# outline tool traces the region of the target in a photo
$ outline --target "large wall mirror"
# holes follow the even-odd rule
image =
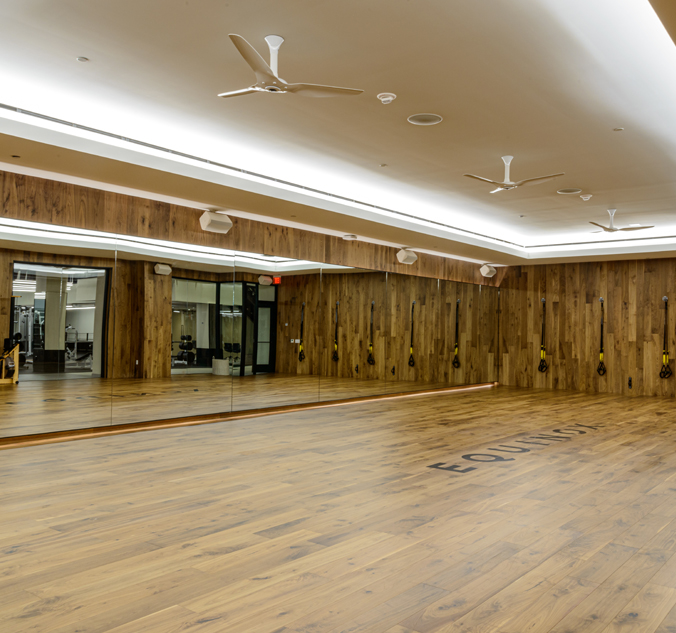
[[[0,325],[2,329],[4,382],[0,383],[0,437],[180,418],[204,419],[223,413],[418,391],[497,381],[498,290],[493,287],[218,249],[168,248],[154,252],[134,246],[80,250],[65,243],[51,252],[35,250],[36,245],[2,243],[0,250]]]

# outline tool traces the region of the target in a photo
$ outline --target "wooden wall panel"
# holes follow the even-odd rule
[[[453,282],[383,273],[329,274],[317,275],[287,276],[278,290],[278,323],[277,372],[396,381],[417,381],[467,384],[497,380],[497,289]],[[291,345],[288,340],[299,337],[300,307],[306,301],[305,343],[306,361],[298,362],[298,345]],[[455,307],[457,298],[461,298],[459,359],[462,365],[457,369],[452,367],[455,338]],[[370,329],[370,306],[374,300],[374,357],[377,363],[372,366],[367,363]],[[408,366],[411,318],[411,302],[416,300],[414,334],[414,367]],[[338,362],[333,361],[334,318],[336,301],[339,301]]]
[[[500,322],[501,369],[500,380],[503,384],[526,387],[573,390],[630,395],[657,395],[673,397],[676,393],[676,379],[660,380],[664,313],[662,296],[670,297],[668,332],[670,352],[676,358],[676,259],[654,260],[562,264],[543,266],[515,267],[509,271],[500,288],[501,317]],[[548,372],[538,373],[542,297],[546,298],[546,337]],[[601,295],[605,301],[605,352],[606,376],[599,376],[596,371],[599,360]],[[633,385],[630,390],[627,382],[631,376]]]
[[[396,259],[397,249],[358,241],[350,242],[337,237],[234,217],[232,230],[226,235],[204,232],[199,225],[199,217],[204,211],[115,193],[106,192],[86,187],[0,171],[0,192],[3,202],[0,217],[4,217],[157,239],[244,251],[402,274],[467,282],[497,287],[504,273],[503,268],[491,279],[481,277],[477,264],[421,253],[416,264],[408,266],[399,264]]]

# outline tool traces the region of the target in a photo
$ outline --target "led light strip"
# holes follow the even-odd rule
[[[350,267],[250,253],[191,244],[146,238],[19,220],[0,218],[0,227],[2,227],[2,238],[11,241],[24,241],[28,238],[31,242],[49,245],[71,246],[77,248],[93,248],[99,250],[119,251],[132,254],[179,259],[186,262],[203,263],[231,266],[253,267],[269,272],[291,272],[308,268],[318,268],[336,270],[350,270]]]

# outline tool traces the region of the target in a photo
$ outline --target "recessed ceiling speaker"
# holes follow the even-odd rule
[[[480,267],[480,272],[483,277],[491,278],[495,275],[497,271],[496,268],[488,264],[485,264]]]
[[[412,251],[402,248],[397,254],[397,258],[400,263],[408,265],[412,264],[416,262],[418,258],[417,254]]]
[[[428,126],[435,125],[443,121],[443,119],[440,115],[429,113],[422,113],[409,116],[407,119],[411,124],[422,126]]]
[[[231,228],[232,228],[233,224],[229,217],[220,213],[205,211],[200,218],[200,222],[201,228],[205,231],[224,234],[228,233]]]
[[[172,267],[166,264],[158,263],[154,266],[154,270],[155,274],[160,275],[170,275],[172,272]]]
[[[262,285],[267,286],[272,285],[273,281],[273,278],[269,276],[264,275],[260,275],[258,279],[259,284]]]

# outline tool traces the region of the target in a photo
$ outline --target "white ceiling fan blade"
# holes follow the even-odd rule
[[[495,189],[489,192],[492,194],[497,192],[507,190],[503,187],[499,187]]]
[[[242,56],[252,69],[256,76],[258,82],[270,83],[278,79],[264,60],[248,41],[239,35],[235,34],[229,34],[230,38]]]
[[[471,174],[462,174],[465,176],[495,185],[500,186],[504,184],[500,182],[489,179]]]
[[[217,96],[225,98],[243,95],[249,94],[257,92],[263,92],[256,88],[250,88],[252,87],[244,89],[222,93]]]
[[[540,184],[554,179],[561,176],[566,175],[563,173],[555,174],[536,178],[526,179],[517,182],[515,186],[530,186]]]
[[[640,227],[628,227],[619,229],[619,230],[624,231],[633,231],[647,229],[654,228],[654,226],[642,226]]]
[[[605,232],[613,232],[612,230],[607,227],[606,227],[595,222],[590,222],[591,224],[596,226],[600,228]]]
[[[344,96],[357,95],[361,94],[363,90],[313,84],[301,83],[287,84],[286,91],[308,97],[325,97]]]

